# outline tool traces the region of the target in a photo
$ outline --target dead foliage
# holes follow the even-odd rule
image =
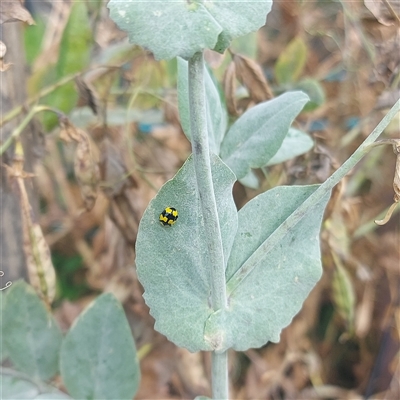
[[[29,12],[23,5],[23,0],[16,0],[12,1],[9,1],[1,7],[0,14],[0,25],[6,22],[10,22],[21,21],[31,25],[35,24],[34,20]]]
[[[49,247],[43,234],[42,229],[38,222],[38,217],[33,212],[27,193],[25,182],[28,178],[33,178],[33,174],[28,173],[23,170],[24,164],[24,155],[21,142],[19,140],[16,145],[13,161],[11,166],[4,165],[8,172],[10,182],[16,193],[19,199],[20,203],[22,226],[23,242],[22,246],[26,261],[26,265],[30,283],[49,308],[55,297],[56,293],[56,276],[51,257]]]

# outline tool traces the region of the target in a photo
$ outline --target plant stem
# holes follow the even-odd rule
[[[61,112],[53,108],[44,105],[40,105],[32,108],[22,121],[12,132],[7,138],[0,146],[0,156],[5,152],[15,139],[17,139],[29,123],[36,113],[43,111],[51,111],[57,114],[61,114]]]
[[[268,253],[275,248],[291,229],[314,207],[320,202],[347,173],[375,146],[374,142],[388,125],[393,118],[400,109],[400,100],[398,100],[373,131],[350,157],[347,161],[322,184],[272,233],[235,273],[231,278],[227,284],[227,293],[229,297],[241,284],[241,283],[252,271],[259,263],[264,261],[268,257]]]
[[[83,73],[81,72],[64,77],[54,84],[44,88],[38,94],[31,98],[27,100],[25,104],[17,106],[8,112],[0,121],[0,126],[4,126],[3,125],[19,115],[24,109],[40,100],[43,97],[49,94],[59,87],[64,85],[69,82],[73,80],[77,77]]]
[[[206,237],[209,253],[209,259],[211,266],[211,280],[212,286],[211,290],[212,304],[214,311],[226,308],[227,304],[226,296],[224,260],[222,241],[212,178],[207,128],[205,96],[204,79],[204,72],[203,53],[200,52],[195,54],[189,61],[189,96],[191,125],[192,145],[192,149],[198,190],[203,217],[208,221],[205,225]]]
[[[66,76],[62,78],[58,81],[53,84],[46,87],[42,89],[34,96],[30,98],[22,105],[17,106],[4,115],[0,120],[0,127],[10,121],[24,111],[24,109],[33,104],[39,101],[41,98],[46,96],[51,93],[58,88],[72,81],[76,78],[91,70],[103,68],[114,69],[120,68],[120,66],[100,65],[89,69],[90,70],[85,71],[80,71]]]
[[[203,52],[198,52],[190,59],[188,64],[189,72],[188,76],[189,82],[189,99],[193,158],[197,182],[197,186],[202,214],[207,223],[204,224],[210,265],[211,297],[211,303],[214,311],[226,308],[227,304],[224,255],[221,234],[212,178],[206,114],[206,102],[204,82],[204,69]],[[213,352],[212,358],[213,362],[212,371],[213,395],[215,399],[228,399],[227,352],[217,354]]]
[[[228,367],[228,352],[227,351],[220,353],[212,352],[212,394],[213,398],[219,400],[224,399],[228,399],[229,394]]]

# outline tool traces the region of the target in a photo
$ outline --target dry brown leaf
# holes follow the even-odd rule
[[[100,181],[99,154],[97,147],[87,134],[83,130],[79,130],[80,136],[80,140],[78,143],[75,155],[74,166],[75,175],[79,185],[86,210],[90,211],[93,207],[97,198],[98,192],[98,186]]]
[[[400,139],[397,143],[393,145],[393,149],[395,153],[397,156],[396,162],[395,173],[393,184],[394,192],[395,192],[394,199],[395,203],[400,202]]]
[[[255,106],[257,104],[249,97],[244,97],[237,100],[237,107],[239,114]]]
[[[389,26],[393,25],[393,15],[398,23],[399,21],[395,9],[392,8],[392,4],[389,9],[382,0],[364,0],[364,4],[367,9],[371,12],[378,22],[385,26]],[[395,2],[393,2],[393,6],[396,6]]]
[[[386,224],[390,219],[395,209],[400,201],[400,140],[394,140],[393,146],[393,150],[397,157],[396,159],[395,174],[393,182],[394,196],[394,203],[390,207],[386,213],[385,217],[381,220],[375,220],[376,224],[381,226]]]
[[[138,227],[139,223],[139,217],[137,216],[137,212],[133,209],[132,205],[127,196],[126,190],[120,195],[114,196],[110,205],[110,209],[109,214],[111,219],[118,228],[123,235],[126,241],[131,244],[135,245],[137,234]]]
[[[226,102],[229,114],[235,116],[239,115],[238,108],[237,110],[236,91],[237,87],[236,86],[236,67],[234,62],[230,62],[225,72],[223,80],[223,85]]]
[[[148,343],[152,339],[153,346],[152,351],[141,360],[141,368],[142,376],[139,390],[136,396],[139,399],[169,400],[183,397],[175,395],[171,397],[171,391],[172,381],[176,368],[176,347],[171,343],[165,343],[161,338],[158,340],[159,344],[153,342],[155,341],[152,337],[146,338]],[[148,332],[144,332],[143,336]]]
[[[15,181],[21,207],[21,212],[23,239],[23,249],[25,256],[29,279],[30,283],[47,304],[49,306],[54,299],[56,291],[56,278],[55,271],[53,266],[49,247],[44,237],[41,227],[35,220],[25,186],[24,179],[34,176],[23,171],[23,164],[24,162],[22,144],[18,141],[16,144],[14,159],[12,167],[6,166],[9,172],[10,178]]]
[[[253,60],[247,57],[236,54],[232,57],[236,67],[237,78],[248,90],[251,98],[257,103],[273,98],[272,92],[259,64]]]
[[[85,134],[87,134],[82,130],[74,126],[65,115],[60,115],[59,118],[60,131],[59,132],[59,138],[65,142],[70,143],[71,143],[73,139],[74,141],[78,142],[81,140],[81,136]]]
[[[27,9],[22,5],[22,0],[10,0],[12,1],[7,1],[7,5],[3,5],[0,9],[0,24],[7,22],[11,22],[20,21],[28,23],[30,25],[34,25],[35,23],[31,15]]]
[[[87,82],[83,79],[78,77],[75,80],[78,90],[79,95],[78,106],[83,106],[87,105],[93,112],[96,116],[98,114],[99,104],[98,96],[94,88]]]
[[[201,352],[191,353],[187,350],[183,348],[177,348],[177,372],[183,385],[187,391],[193,396],[201,394],[205,396],[209,394],[210,390],[210,384],[206,376]]]
[[[100,167],[101,173],[101,177],[104,182],[103,190],[108,197],[119,195],[127,187],[137,187],[137,183],[133,177],[129,172],[127,167],[124,162],[124,155],[121,147],[123,143],[106,138],[102,141],[100,146],[101,156],[101,162]]]
[[[110,207],[109,214],[111,219],[121,232],[128,243],[134,245],[136,240],[137,232],[141,211],[136,201],[137,197],[133,189],[139,186],[134,176],[128,171],[134,169],[128,167],[129,161],[126,152],[126,147],[124,138],[117,132],[110,131],[107,137],[102,141],[100,146],[101,158],[100,169],[102,181],[102,190],[110,200]]]

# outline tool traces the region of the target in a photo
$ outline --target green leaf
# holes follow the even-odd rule
[[[267,164],[267,166],[275,165],[286,161],[292,159],[309,151],[313,147],[314,143],[311,137],[307,134],[299,130],[294,128],[290,128],[288,133],[284,139],[282,144],[277,153],[271,158]]]
[[[310,98],[310,100],[305,106],[303,110],[304,112],[311,111],[317,108],[322,105],[325,101],[325,94],[324,90],[321,85],[317,80],[310,78],[305,78],[297,83],[295,86],[295,89],[304,91]]]
[[[31,399],[38,400],[61,400],[72,399],[71,397],[51,386],[47,385],[42,382],[36,382],[30,377],[17,371],[6,368],[0,374],[0,391],[1,399],[4,400],[8,399],[13,400]]]
[[[71,74],[81,71],[89,65],[91,49],[91,45],[93,42],[93,37],[87,10],[87,6],[85,2],[79,1],[75,1],[72,6],[70,15],[62,36],[58,61],[56,65],[56,80]],[[78,98],[77,91],[73,82],[67,84],[58,88],[45,98],[45,103],[64,112],[69,112],[74,106]],[[55,126],[57,121],[56,116],[52,113],[45,113],[43,121],[46,127],[49,130]]]
[[[231,168],[236,175],[238,179],[245,177],[252,168],[259,168],[265,166],[278,151],[294,119],[302,109],[309,99],[307,95],[301,92],[288,92],[276,98],[259,104],[244,113],[231,127],[225,136],[221,146],[221,157],[226,164]]]
[[[136,350],[129,325],[126,319],[122,306],[112,294],[103,294],[94,301],[78,318],[66,336],[64,340],[61,352],[61,372],[63,380],[70,394],[77,399],[132,399],[138,388],[140,377],[140,373]]]
[[[225,104],[222,100],[214,79],[211,75],[211,71],[205,68],[205,75],[204,79],[205,83],[206,102],[207,124],[210,150],[215,154],[219,154],[220,148],[227,126],[227,113]],[[189,140],[191,140],[190,127],[189,93],[188,80],[188,62],[178,57],[178,100],[179,112],[182,128]]]
[[[155,320],[155,328],[179,346],[185,347],[191,351],[208,350],[212,349],[212,344],[208,342],[204,336],[204,324],[212,311],[209,298],[211,288],[207,241],[205,235],[204,225],[208,223],[207,218],[203,219],[200,204],[192,155],[178,172],[174,178],[166,183],[148,206],[140,223],[136,247],[136,262],[138,277],[145,290],[144,297]],[[211,166],[225,260],[229,257],[237,226],[237,212],[232,196],[232,187],[236,177],[217,156],[211,155]],[[177,222],[172,227],[164,227],[158,221],[160,213],[167,206],[175,207],[179,213]]]
[[[24,26],[24,44],[26,56],[27,64],[32,65],[35,60],[40,53],[42,48],[42,41],[44,34],[46,30],[46,25],[42,16],[35,14],[34,17],[36,25]]]
[[[307,47],[305,43],[301,37],[296,37],[290,42],[284,50],[279,57],[275,66],[275,74],[278,84],[283,85],[297,81],[301,75],[304,69],[306,61],[307,55]]]
[[[284,162],[307,152],[313,147],[314,143],[311,137],[307,134],[299,130],[294,128],[290,128],[288,133],[285,137],[283,141],[281,146],[278,151],[269,161],[266,165],[269,166],[278,164]],[[251,169],[244,177],[239,180],[241,184],[252,189],[259,189],[259,180],[255,173]]]
[[[9,357],[15,366],[19,371],[24,372],[34,379],[48,380],[58,372],[58,357],[62,339],[62,335],[60,330],[52,316],[47,310],[43,302],[39,298],[31,286],[22,281],[17,281],[8,290],[4,307],[3,334],[5,344]]]
[[[243,0],[239,2],[233,2],[230,0],[215,0],[208,2],[204,2],[212,17],[216,19],[221,25],[223,29],[214,50],[221,53],[228,48],[232,40],[237,37],[243,36],[249,33],[257,30],[265,24],[267,16],[271,9],[272,4],[272,0]]]
[[[56,67],[57,75],[59,78],[81,70],[88,65],[90,58],[90,47],[93,41],[93,36],[88,15],[87,6],[84,1],[74,1],[68,21],[63,33],[60,45],[60,53]]]
[[[311,137],[307,134],[299,130],[294,128],[290,128],[288,133],[285,137],[283,141],[281,146],[278,151],[269,161],[266,165],[267,166],[275,165],[284,162],[307,152],[313,147],[314,143]],[[239,180],[241,184],[252,189],[259,189],[259,180],[255,173],[251,169],[244,177]]]
[[[0,334],[1,332],[0,339],[0,363],[7,358],[7,352],[4,339],[3,336],[3,321],[4,311],[5,299],[6,293],[3,293],[3,291],[0,291]]]
[[[204,332],[210,339],[219,344],[218,350],[222,351],[231,347],[241,351],[250,348],[260,347],[269,341],[277,342],[282,329],[288,325],[301,308],[303,302],[322,274],[320,255],[319,234],[323,213],[329,197],[329,193],[314,206],[310,208],[294,227],[290,228],[288,224],[289,216],[317,189],[319,185],[307,186],[277,187],[258,196],[246,204],[238,213],[239,225],[226,271],[228,302],[229,306],[227,310],[220,310],[210,316]]]
[[[17,400],[30,399],[34,399],[40,393],[40,389],[34,382],[11,375],[0,374],[0,391],[1,399],[8,400],[12,400],[19,399]]]
[[[158,0],[146,2],[139,0],[110,0],[108,7],[110,11],[110,16],[119,27],[127,32],[131,42],[142,46],[152,51],[157,59],[170,59],[177,56],[188,59],[198,52],[208,48],[222,52],[228,47],[232,39],[256,30],[265,24],[266,16],[271,8],[272,0],[243,0],[239,2],[234,2],[223,0],[217,0],[204,2],[200,0],[187,1],[183,0]]]

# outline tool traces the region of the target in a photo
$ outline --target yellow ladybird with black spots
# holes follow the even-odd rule
[[[162,212],[159,217],[159,220],[162,225],[167,226],[171,226],[175,223],[178,218],[178,212],[175,208],[171,207],[166,207]]]

